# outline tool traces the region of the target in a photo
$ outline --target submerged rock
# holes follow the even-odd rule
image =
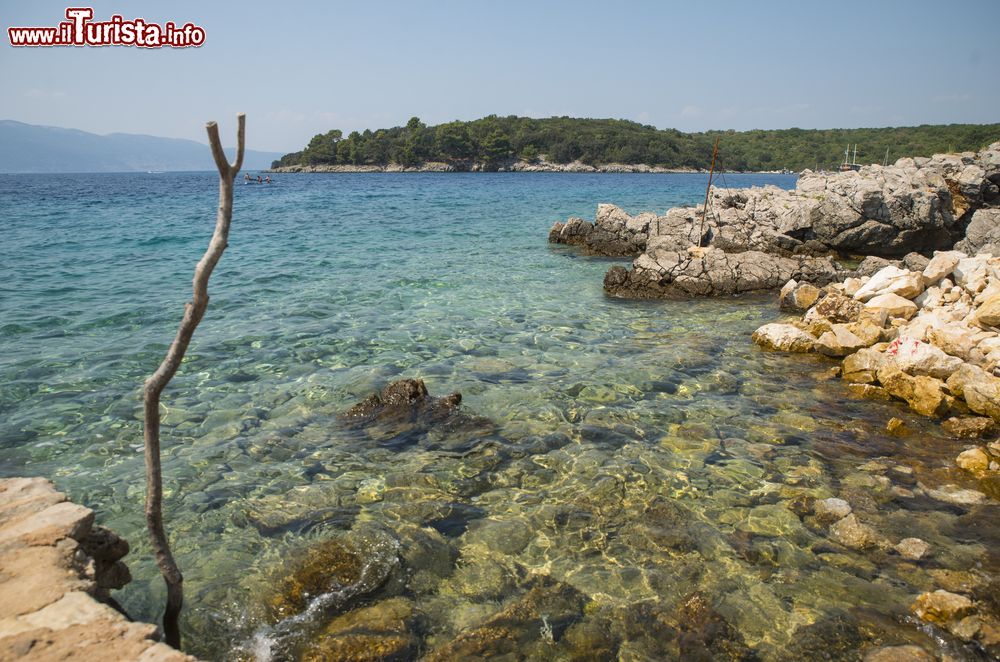
[[[418,618],[413,602],[400,596],[382,601],[370,606],[359,608],[334,618],[309,642],[300,658],[304,662],[317,662],[329,660],[349,660],[353,662],[400,662],[413,659],[419,648],[420,641],[413,631]]]
[[[794,539],[803,539],[806,535],[806,530],[796,515],[782,504],[769,504],[756,507],[750,510],[745,521],[740,526],[747,531],[756,535],[771,537],[780,537]]]
[[[399,562],[396,542],[382,535],[374,535],[371,540],[353,541],[343,537],[320,540],[294,555],[280,568],[275,569],[272,594],[265,603],[272,620],[277,622],[310,609],[322,613],[342,611],[356,601],[375,592],[385,583]]]
[[[949,434],[956,437],[970,439],[981,438],[989,435],[994,431],[995,427],[993,419],[989,417],[973,416],[965,416],[963,417],[953,417],[946,420],[942,425],[943,429]]]
[[[838,543],[851,548],[861,550],[884,545],[884,539],[871,527],[858,521],[854,514],[849,514],[830,527],[830,537]]]
[[[934,591],[921,594],[910,609],[920,618],[926,621],[939,624],[946,624],[950,621],[966,616],[974,610],[973,602],[967,597],[939,589]]]
[[[963,488],[953,484],[948,484],[935,488],[925,488],[926,494],[932,498],[943,502],[961,506],[969,506],[979,504],[986,500],[987,496],[983,493],[975,490]]]
[[[910,560],[918,560],[924,558],[927,554],[930,548],[929,544],[918,538],[905,538],[895,545],[894,548],[903,558]]]
[[[253,526],[262,535],[270,537],[290,532],[303,533],[321,525],[345,530],[351,527],[359,510],[357,505],[347,502],[335,484],[330,481],[321,481],[308,485],[294,488],[283,494],[268,495],[244,500],[240,508],[232,517],[234,523],[239,526]]]
[[[796,630],[789,646],[787,655],[780,658],[790,660],[856,660],[860,658],[859,652],[872,638],[870,633],[865,631],[865,626],[873,627],[848,612],[838,610],[811,623],[801,626]]]
[[[677,612],[678,644],[681,659],[703,659],[752,660],[758,658],[747,644],[740,632],[716,610],[712,608],[705,596],[698,592],[684,600]]]
[[[936,658],[919,646],[913,645],[899,645],[897,646],[887,646],[872,650],[865,654],[862,662],[935,662]]]
[[[814,511],[816,519],[821,523],[831,523],[842,519],[851,514],[852,509],[848,502],[844,499],[831,497],[826,499],[818,500],[814,504]]]
[[[462,631],[455,638],[431,651],[424,659],[428,662],[442,662],[460,659],[480,659],[493,657],[514,656],[520,659],[531,659],[535,650],[539,655],[561,641],[569,626],[581,620],[586,600],[580,592],[567,585],[548,579],[539,579],[525,594],[509,603],[506,607],[477,626]]]
[[[469,415],[459,409],[462,398],[460,392],[439,398],[431,397],[423,381],[419,379],[403,379],[391,383],[377,393],[372,394],[339,416],[340,421],[349,428],[362,429],[384,446],[399,447],[416,442],[418,437],[433,430],[449,436],[437,442],[446,450],[464,451],[479,438],[494,431],[495,425],[487,418]]]
[[[985,473],[990,467],[991,457],[982,449],[977,447],[963,451],[956,459],[956,464],[961,468],[976,474]]]

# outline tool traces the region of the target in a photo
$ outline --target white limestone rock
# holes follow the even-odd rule
[[[917,296],[924,290],[924,282],[921,274],[890,265],[885,267],[873,275],[871,279],[854,294],[855,299],[865,302],[880,294],[894,294],[909,299]]]
[[[903,318],[909,320],[917,314],[918,310],[917,304],[910,300],[894,293],[882,293],[868,299],[865,308],[871,310],[884,310],[889,317]]]

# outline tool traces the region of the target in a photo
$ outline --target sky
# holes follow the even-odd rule
[[[345,132],[401,125],[415,115],[428,124],[498,115],[620,118],[683,131],[767,128],[830,128],[1000,122],[1000,73],[995,60],[1000,0],[732,1],[475,1],[425,0],[360,2],[276,0],[137,2],[92,0],[96,21],[116,15],[154,22],[194,23],[206,29],[204,46],[186,49],[107,47],[12,48],[5,32],[9,26],[56,26],[68,5],[44,0],[0,0],[0,118],[103,133],[122,132],[204,140],[204,122],[217,119],[223,131],[234,126],[236,112],[248,113],[248,148],[286,152],[301,149],[314,134],[338,128]]]

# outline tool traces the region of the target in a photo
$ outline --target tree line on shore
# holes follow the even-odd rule
[[[345,137],[337,128],[315,136],[303,150],[285,155],[271,167],[302,165],[397,165],[414,167],[426,162],[444,162],[461,169],[499,170],[517,160],[533,163],[541,160],[562,164],[578,161],[594,166],[613,163],[683,169],[709,169],[714,141],[720,139],[720,163],[724,169],[740,171],[835,169],[844,159],[844,149],[856,143],[858,163],[881,163],[888,153],[889,162],[903,156],[928,156],[940,152],[978,150],[1000,138],[1000,124],[960,124],[858,129],[792,129],[686,133],[673,129],[661,129],[626,120],[555,117],[540,119],[494,115],[471,121],[456,121],[430,126],[413,116],[405,126],[351,133]]]

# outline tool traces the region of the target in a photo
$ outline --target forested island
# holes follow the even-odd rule
[[[846,129],[792,129],[686,133],[673,129],[662,129],[625,120],[555,117],[540,119],[494,115],[471,121],[456,121],[430,126],[413,116],[405,126],[351,133],[345,137],[338,129],[316,135],[302,151],[286,154],[271,167],[291,170],[368,169],[487,170],[545,169],[549,166],[577,165],[579,169],[619,169],[618,165],[657,170],[708,170],[715,138],[720,138],[720,166],[731,171],[770,171],[836,168],[843,160],[845,147],[856,144],[858,163],[881,163],[887,156],[890,162],[901,156],[929,156],[935,153],[978,150],[1000,137],[1000,124],[959,124],[906,127]]]

